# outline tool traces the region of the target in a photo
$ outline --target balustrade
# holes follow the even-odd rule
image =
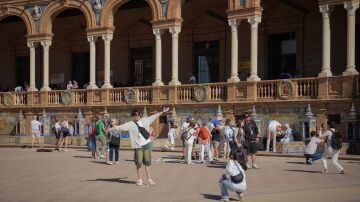
[[[112,89],[107,89],[59,91],[39,92],[12,92],[0,93],[0,107],[2,108],[14,106],[18,107],[22,106],[26,107],[35,106],[41,107],[46,106],[62,106],[61,98],[64,92],[71,92],[72,101],[69,105],[83,106],[81,105],[98,106],[111,104],[122,105],[126,105],[125,94],[129,92],[129,88],[114,88]],[[161,88],[149,87],[133,87],[135,96],[132,104],[149,104],[156,103],[163,104],[200,103],[202,102],[218,104],[220,102],[226,102],[228,94],[229,85],[225,83],[210,83],[208,84],[200,84],[180,85],[175,87],[165,86]],[[337,76],[339,77],[331,77],[327,79],[321,78],[309,78],[291,79],[289,84],[293,85],[293,95],[283,99],[292,100],[301,100],[314,99],[330,97],[335,97],[340,98],[344,93],[350,94],[346,91],[342,92],[344,84],[354,86],[354,91],[349,95],[360,96],[360,76],[356,76],[352,81],[347,77]],[[235,90],[231,88],[231,102],[243,102],[247,100],[264,101],[278,100],[281,95],[278,92],[280,85],[284,85],[282,80],[266,80],[255,82],[241,82],[237,84]],[[208,92],[206,99],[199,101],[197,95],[199,97],[204,89]],[[156,95],[156,99],[152,98]],[[319,89],[325,89],[320,91]]]

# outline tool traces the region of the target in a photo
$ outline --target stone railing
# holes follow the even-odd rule
[[[150,86],[142,87],[133,87],[127,88],[75,90],[68,91],[64,90],[57,90],[46,92],[12,92],[0,93],[0,108],[41,107],[62,107],[66,101],[68,106],[106,106],[110,105],[119,106],[125,106],[129,104],[136,105],[159,104],[167,105],[182,104],[215,104],[239,102],[252,102],[273,101],[278,100],[289,101],[298,100],[303,101],[321,99],[331,99],[352,98],[355,96],[360,96],[360,76],[337,76],[339,77],[317,78],[306,78],[286,80],[269,80],[254,82],[222,83],[196,84],[154,87]],[[64,95],[69,96],[64,99]]]

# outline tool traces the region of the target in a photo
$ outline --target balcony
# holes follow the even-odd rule
[[[3,110],[7,109],[30,108],[46,108],[69,107],[101,106],[120,107],[127,107],[131,105],[186,105],[191,104],[199,106],[204,105],[216,105],[230,103],[263,102],[275,102],[302,101],[307,102],[319,100],[332,100],[351,99],[356,97],[360,97],[360,76],[337,76],[339,77],[317,78],[319,77],[284,80],[267,80],[256,82],[220,83],[197,84],[174,86],[150,87],[132,87],[122,88],[85,90],[57,90],[46,92],[6,92],[0,93],[0,108]]]

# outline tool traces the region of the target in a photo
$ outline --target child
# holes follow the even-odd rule
[[[246,165],[247,163],[245,159],[246,155],[247,154],[241,151],[237,151],[237,153],[230,151],[229,157],[230,159],[226,167],[226,174],[223,175],[219,182],[220,187],[221,191],[221,200],[225,201],[229,201],[229,197],[228,190],[230,190],[236,192],[238,196],[239,201],[243,201],[244,195],[243,193],[246,189],[246,181],[245,170],[247,170],[247,166]],[[243,176],[241,177],[238,176]]]
[[[304,155],[306,158],[306,164],[308,164],[312,165],[314,161],[321,159],[322,155],[321,153],[316,152],[318,144],[322,141],[320,139],[316,137],[317,135],[315,131],[311,131],[311,138],[307,139],[305,142],[305,151]]]

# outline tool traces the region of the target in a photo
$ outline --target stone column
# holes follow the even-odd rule
[[[261,16],[256,16],[248,18],[248,22],[250,23],[251,27],[251,68],[250,77],[246,80],[249,81],[258,81],[262,80],[258,77],[258,65],[257,67],[258,61],[258,25],[261,21]]]
[[[169,85],[179,85],[181,84],[178,79],[178,44],[179,34],[181,30],[181,27],[177,26],[175,26],[169,29],[169,30],[172,35],[172,79]]]
[[[51,40],[45,40],[40,42],[43,47],[43,88],[42,86],[41,91],[49,91],[51,90],[49,86],[49,47],[51,46],[52,42]]]
[[[36,51],[35,50],[36,45],[35,43],[37,42],[28,42],[27,45],[30,49],[30,86],[28,90],[29,91],[37,91],[38,89],[36,88],[35,79],[35,55]]]
[[[356,11],[359,7],[359,2],[354,2],[350,1],[348,2],[344,2],[344,7],[347,11],[347,68],[345,72],[343,72],[344,77],[345,76],[352,75],[359,75],[359,73],[356,69],[355,62],[355,31],[356,15]]]
[[[319,77],[327,77],[332,76],[331,68],[330,63],[331,60],[330,59],[331,49],[330,51],[331,45],[331,40],[330,21],[330,16],[331,10],[329,5],[322,5],[324,6],[320,6],[320,12],[322,13],[323,25],[323,42],[322,49],[323,53],[322,58],[322,70],[320,74],[319,73]]]
[[[161,36],[163,33],[163,31],[159,28],[154,28],[153,32],[155,36],[156,42],[156,71],[155,82],[151,85],[156,86],[163,86],[164,84],[162,81],[162,77],[161,73],[162,69],[162,47]]]
[[[98,88],[96,84],[96,44],[95,44],[97,40],[97,36],[88,36],[88,40],[90,43],[90,78],[89,87],[88,85],[87,89],[96,89]]]
[[[240,80],[238,76],[238,33],[237,31],[239,23],[236,19],[231,19],[230,21],[229,19],[229,24],[231,27],[231,76],[228,80],[228,82],[239,82]]]
[[[104,83],[102,87],[103,88],[112,88],[112,86],[110,82],[110,44],[113,37],[113,35],[111,34],[105,34],[101,36],[104,41],[104,54],[105,52],[104,61]]]

